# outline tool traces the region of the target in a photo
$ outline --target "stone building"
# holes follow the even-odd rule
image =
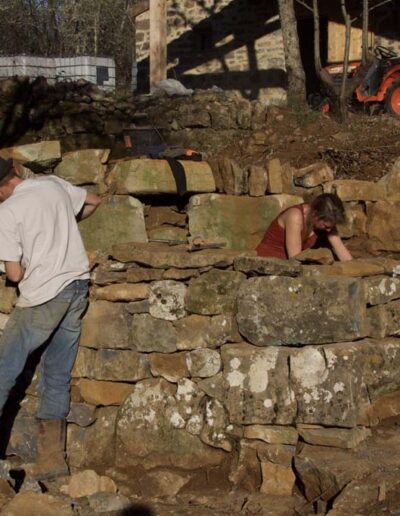
[[[202,2],[191,0],[168,0],[168,77],[177,79],[190,88],[208,88],[215,86],[225,89],[238,91],[244,97],[250,99],[267,99],[274,102],[282,101],[285,97],[286,76],[282,38],[277,2],[260,0],[210,0]],[[344,44],[344,26],[340,3],[325,0],[320,2],[321,54],[323,65],[343,60]],[[383,45],[399,50],[400,5],[394,2],[370,11],[370,46]],[[309,91],[316,87],[313,57],[313,19],[310,11],[297,4],[298,29],[303,62],[307,76]],[[138,82],[138,91],[145,91],[148,87],[149,25],[149,13],[145,12],[136,19],[137,60],[139,69]],[[361,47],[361,28],[362,20],[360,2],[347,2],[353,20],[351,59],[360,59]]]

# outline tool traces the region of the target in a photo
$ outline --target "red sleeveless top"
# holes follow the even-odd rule
[[[304,204],[300,204],[298,205],[294,205],[280,213],[273,221],[268,228],[263,238],[257,247],[256,250],[258,256],[270,257],[274,257],[282,259],[288,259],[285,242],[285,229],[280,226],[277,219],[290,208],[297,208],[302,212],[305,229],[304,211],[303,208]],[[317,239],[317,235],[314,234],[304,240],[302,235],[302,250],[310,248],[314,245]]]

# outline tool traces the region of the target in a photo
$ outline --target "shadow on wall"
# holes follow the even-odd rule
[[[267,2],[263,0],[234,0],[220,11],[216,12],[222,2],[214,0],[213,5],[207,8],[202,0],[196,0],[197,5],[203,7],[205,19],[197,23],[191,22],[185,11],[176,0],[172,4],[182,24],[192,28],[168,44],[168,62],[177,64],[169,68],[167,77],[177,79],[190,88],[209,88],[215,85],[223,89],[239,90],[245,98],[252,100],[259,98],[260,90],[266,88],[286,88],[286,71],[278,66],[260,70],[259,57],[256,47],[257,40],[278,30],[280,26],[276,2]],[[149,91],[149,58],[138,62],[138,93]],[[189,72],[211,61],[215,61],[213,67],[219,70],[206,73],[191,73]],[[241,49],[240,62],[231,55]],[[269,61],[273,62],[272,53],[276,50],[271,47]],[[266,48],[264,56],[269,52]]]
[[[169,64],[168,77],[177,79],[189,88],[209,88],[214,85],[226,90],[239,90],[244,97],[251,100],[258,99],[262,88],[287,88],[287,73],[281,65],[284,59],[280,39],[276,43],[267,41],[256,48],[257,40],[280,29],[279,12],[277,2],[262,0],[233,0],[226,6],[221,9],[221,0],[214,0],[210,7],[206,6],[204,0],[196,0],[196,4],[204,13],[204,19],[197,23],[193,22],[178,0],[172,0],[171,7],[177,14],[176,24],[191,28],[169,43],[167,51]],[[296,2],[295,4],[298,23],[301,53],[307,79],[308,90],[313,91],[320,84],[315,73],[313,50],[313,23],[312,14]],[[392,5],[385,5],[370,12],[370,28],[376,35],[376,44],[381,44],[382,38],[389,38],[395,41],[400,41],[400,6],[397,2]],[[327,63],[328,51],[328,21],[343,24],[343,15],[339,3],[333,6],[330,0],[320,1],[321,37],[321,55],[324,67]],[[149,91],[149,59],[138,61],[138,93]],[[358,28],[362,27],[362,11],[359,0],[351,0],[347,3],[353,19],[353,26]],[[197,68],[206,65],[213,61],[209,71],[190,73]],[[276,62],[276,66],[265,68],[266,60],[269,64]],[[232,56],[240,50],[240,59]]]

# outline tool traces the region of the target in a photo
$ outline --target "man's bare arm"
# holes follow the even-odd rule
[[[87,192],[86,199],[83,207],[80,213],[79,212],[78,220],[82,220],[87,218],[94,212],[101,202],[101,198],[95,194]]]
[[[23,276],[24,276],[25,270],[19,262],[5,261],[5,267],[6,275],[9,280],[13,282],[18,283],[22,280]]]

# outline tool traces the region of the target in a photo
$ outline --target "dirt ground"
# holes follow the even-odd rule
[[[245,162],[250,161],[254,164],[265,164],[265,160],[271,157],[277,157],[297,168],[301,168],[319,160],[324,160],[335,170],[337,179],[355,179],[375,181],[387,173],[390,166],[396,158],[400,156],[400,118],[395,118],[386,114],[368,115],[361,112],[349,113],[348,120],[341,124],[333,115],[314,112],[295,112],[280,108],[270,108],[268,117],[265,142],[260,141],[260,135],[254,134],[252,139],[256,138],[256,145],[241,147],[240,161]]]

